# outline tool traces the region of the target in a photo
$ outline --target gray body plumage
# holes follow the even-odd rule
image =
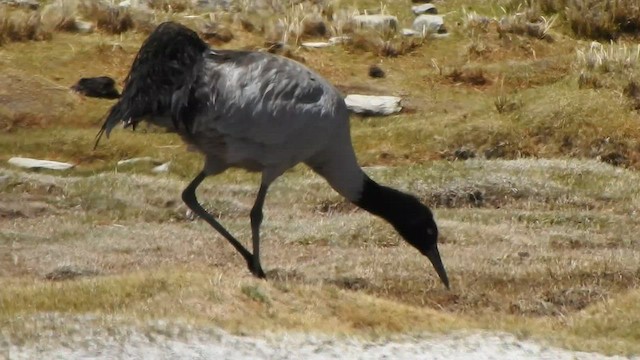
[[[255,276],[265,277],[260,262],[260,225],[262,221],[262,210],[269,185],[288,169],[302,162],[326,179],[335,190],[361,208],[388,221],[405,240],[429,258],[446,287],[450,285],[437,248],[438,231],[431,211],[413,196],[378,184],[366,176],[358,164],[351,141],[348,110],[340,93],[323,78],[298,62],[267,53],[221,50],[212,50],[192,31],[181,25],[169,22],[161,24],[145,41],[134,60],[120,99],[110,110],[98,135],[97,145],[103,133],[108,135],[119,121],[134,128],[144,120],[178,133],[191,147],[205,156],[204,168],[183,191],[182,198],[189,207],[228,240],[246,260],[249,269]],[[195,190],[207,176],[219,174],[231,166],[262,173],[261,185],[250,214],[253,249],[252,254],[198,203]]]
[[[329,166],[330,154],[339,149],[345,156],[340,161],[349,160],[349,154],[353,152],[350,141],[345,142],[339,134],[349,133],[349,114],[341,94],[325,80],[295,61],[267,53],[226,51],[209,51],[195,70],[197,74],[189,91],[190,102],[199,104],[189,120],[191,129],[178,129],[183,139],[207,157],[205,171],[209,174],[216,174],[230,167],[238,167],[253,171],[262,171],[267,178],[274,179],[288,169],[300,162],[307,162],[312,166]],[[149,121],[166,126],[172,124],[166,120],[169,113],[157,117],[151,116]],[[358,194],[343,194],[353,198]],[[354,155],[350,159],[357,166]]]

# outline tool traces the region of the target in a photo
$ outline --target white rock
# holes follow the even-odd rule
[[[85,21],[79,20],[75,20],[75,26],[78,32],[84,34],[88,34],[93,32],[94,31],[94,27],[93,23]]]
[[[394,30],[398,28],[398,21],[397,17],[389,15],[384,15],[376,14],[374,15],[358,15],[354,16],[354,20],[359,26],[364,27],[368,27],[377,29],[382,30]]]
[[[446,38],[450,36],[450,33],[441,33],[443,34],[437,33],[433,33],[435,34],[430,34],[430,38],[438,39],[442,39]]]
[[[402,108],[401,103],[401,98],[393,96],[379,96],[365,95],[351,94],[345,97],[345,102],[350,111],[360,114],[371,115],[389,115],[395,113],[400,112]]]
[[[61,162],[47,160],[43,160],[28,158],[17,157],[13,157],[8,160],[8,163],[19,167],[28,168],[41,168],[55,170],[66,170],[74,167],[75,165],[73,164]]]
[[[160,162],[153,159],[154,158],[148,157],[136,157],[138,158],[134,158],[122,160],[118,161],[117,164],[118,166],[130,164],[133,164],[141,162],[150,162],[156,164],[160,164]]]
[[[412,28],[416,31],[423,33],[437,33],[440,28],[444,25],[444,21],[442,16],[428,14],[424,14],[419,16],[414,20]]]
[[[343,43],[349,42],[351,39],[351,37],[347,36],[338,36],[334,37],[331,37],[328,41],[329,43],[333,45]]]
[[[300,44],[304,47],[311,48],[322,48],[331,46],[334,45],[328,42],[304,42]]]
[[[403,28],[401,31],[402,35],[405,36],[417,36],[421,34],[421,32],[416,31],[412,29],[407,28]]]
[[[161,165],[154,167],[151,171],[155,173],[165,173],[169,171],[170,162],[168,162]]]
[[[436,6],[432,4],[422,4],[420,5],[416,5],[411,7],[411,12],[412,10],[415,15],[428,14],[436,14],[438,13],[438,9],[436,9]]]

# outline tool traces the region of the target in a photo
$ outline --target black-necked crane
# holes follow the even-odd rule
[[[414,196],[378,184],[367,176],[359,165],[351,142],[349,112],[339,91],[317,74],[298,62],[268,53],[211,49],[195,32],[177,23],[167,22],[158,26],[143,43],[127,76],[121,98],[110,110],[97,138],[107,134],[121,121],[134,129],[139,122],[145,120],[178,133],[184,141],[204,155],[204,168],[182,192],[182,199],[192,211],[207,222],[230,242],[245,259],[252,275],[262,278],[266,277],[260,262],[260,227],[263,217],[263,207],[268,189],[274,180],[298,163],[304,163],[325,179],[340,194],[359,207],[388,221],[405,240],[430,260],[444,285],[449,288],[449,281],[437,247],[438,230],[431,211]],[[249,251],[197,202],[196,189],[206,177],[219,174],[232,167],[261,173],[261,183],[250,216],[253,252]]]

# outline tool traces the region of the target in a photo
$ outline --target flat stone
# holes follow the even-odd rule
[[[359,26],[373,28],[381,30],[394,30],[398,28],[398,21],[397,17],[390,15],[385,15],[377,14],[375,15],[358,15],[354,16],[354,20]]]
[[[351,41],[351,37],[347,36],[337,36],[335,37],[331,37],[328,41],[329,43],[333,45],[337,44],[346,43],[350,41]]]
[[[304,42],[300,44],[304,47],[311,48],[323,48],[328,47],[334,45],[328,42]]]
[[[61,162],[47,160],[43,160],[28,158],[17,157],[13,157],[8,160],[8,163],[18,167],[29,168],[41,168],[53,170],[66,170],[74,167],[75,165],[73,164]]]
[[[444,26],[444,21],[443,17],[439,15],[424,14],[417,17],[414,21],[412,26],[413,30],[423,33],[423,32],[431,34],[436,33]]]
[[[416,36],[421,35],[421,32],[416,31],[412,29],[407,28],[403,28],[401,31],[401,34],[404,36]]]
[[[132,158],[118,161],[117,164],[118,166],[127,165],[143,162],[149,162],[154,164],[155,165],[160,164],[162,163],[150,157],[138,157],[136,158]]]
[[[412,5],[412,10],[415,15],[428,14],[437,14],[438,12],[436,7],[432,4],[426,3],[428,4],[424,4],[413,6]]]
[[[351,94],[345,97],[345,102],[349,110],[355,113],[366,115],[389,115],[400,112],[402,108],[401,103],[401,98],[393,96],[379,96],[367,95]]]
[[[90,22],[79,20],[75,20],[75,27],[78,32],[79,33],[84,34],[88,34],[93,32],[94,30],[94,24]]]
[[[170,162],[168,162],[161,165],[154,167],[151,171],[155,173],[165,173],[169,171]]]

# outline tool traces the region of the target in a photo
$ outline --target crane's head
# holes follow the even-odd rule
[[[392,223],[401,236],[409,243],[429,259],[437,273],[440,279],[447,289],[449,289],[449,280],[440,255],[437,244],[438,236],[438,229],[431,211],[425,206],[420,203],[416,199],[414,203],[401,215],[394,219]]]
[[[429,208],[421,203],[416,197],[391,188],[379,185],[365,175],[361,196],[355,203],[360,207],[387,220],[405,240],[429,259],[444,285],[449,289],[449,280],[437,247],[438,229],[432,213]]]

